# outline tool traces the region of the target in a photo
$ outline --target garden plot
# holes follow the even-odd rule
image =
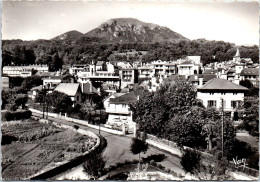
[[[82,135],[72,130],[58,128],[50,124],[40,123],[36,120],[31,119],[18,122],[2,123],[2,135],[7,136],[7,140],[12,139],[12,141],[2,141],[2,176],[3,180],[21,180],[40,172],[40,171],[44,171],[56,166],[60,163],[63,163],[81,155],[95,146],[97,139],[91,138],[88,136]]]

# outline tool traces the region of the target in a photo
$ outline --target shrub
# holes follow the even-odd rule
[[[248,167],[253,168],[259,170],[259,155],[260,154],[256,153],[255,154],[250,156],[247,160]]]
[[[170,173],[172,171],[168,168],[166,168],[165,171],[166,173]]]
[[[153,154],[145,158],[142,158],[144,162],[150,162],[152,160],[156,162],[160,162],[164,160],[166,157],[164,154]]]
[[[77,125],[72,126],[77,130],[79,129],[79,126]]]
[[[2,121],[7,121],[16,120],[27,119],[31,117],[32,113],[30,110],[18,110],[20,111],[9,112],[11,111],[4,112],[4,114],[2,116]]]
[[[172,170],[169,172],[174,176],[180,177],[179,176],[179,174]]]
[[[184,170],[187,172],[193,173],[193,170],[197,168],[198,167],[200,163],[201,157],[200,153],[187,149],[189,150],[185,150],[185,152],[182,157],[180,162]]]
[[[101,153],[98,153],[94,152],[90,154],[90,155],[86,160],[83,165],[84,170],[87,174],[91,176],[95,179],[96,179],[102,175],[103,173],[104,175],[104,169],[106,162],[106,158],[105,160]]]
[[[150,160],[152,161],[149,161],[149,164],[154,166],[156,164],[154,160]]]

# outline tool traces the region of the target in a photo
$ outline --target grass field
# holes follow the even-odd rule
[[[10,139],[10,135],[15,140],[11,141],[2,141],[2,176],[3,180],[21,180],[33,175],[38,172],[52,167],[59,163],[71,160],[75,157],[79,156],[93,147],[96,143],[96,139],[91,138],[87,136],[79,134],[73,130],[65,129],[58,128],[50,124],[40,123],[38,121],[31,119],[27,120],[24,120],[20,122],[10,122],[2,124],[2,136],[8,136],[7,139]]]

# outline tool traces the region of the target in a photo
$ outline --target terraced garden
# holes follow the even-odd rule
[[[41,171],[47,170],[81,155],[95,146],[97,139],[84,135],[82,135],[71,129],[65,129],[59,128],[51,124],[41,123],[39,121],[32,119],[20,121],[3,122],[2,125],[2,176],[3,180],[20,180],[25,179]]]

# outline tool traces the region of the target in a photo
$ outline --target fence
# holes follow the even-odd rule
[[[103,127],[101,127],[94,125],[88,124],[88,122],[84,120],[77,119],[64,116],[60,114],[54,113],[48,113],[48,116],[56,118],[61,118],[67,121],[68,121],[79,124],[90,127],[91,128],[97,129],[98,131],[99,127],[101,131],[104,131],[110,133],[119,135],[123,135],[123,132],[121,131],[111,129]],[[35,113],[42,114],[42,111],[41,111],[34,109],[30,108],[29,110],[30,110]]]
[[[146,135],[147,143],[148,143],[157,147],[165,150],[180,157],[182,156],[182,153],[180,149],[177,145],[177,144],[171,141],[165,139],[161,139],[155,136],[148,134]],[[234,170],[235,171],[243,172],[243,173],[256,177],[260,176],[259,175],[259,171],[255,169],[250,168],[245,166],[243,169],[243,167],[235,168],[235,165],[231,160],[228,165],[229,168]],[[211,154],[197,150],[194,149],[186,146],[183,147],[185,150],[188,149],[199,152],[203,158],[204,161],[208,163],[212,163],[213,161],[213,157],[215,157]],[[141,136],[143,135],[143,132],[140,132]],[[161,144],[165,145],[163,147]],[[160,144],[158,145],[155,144]]]

